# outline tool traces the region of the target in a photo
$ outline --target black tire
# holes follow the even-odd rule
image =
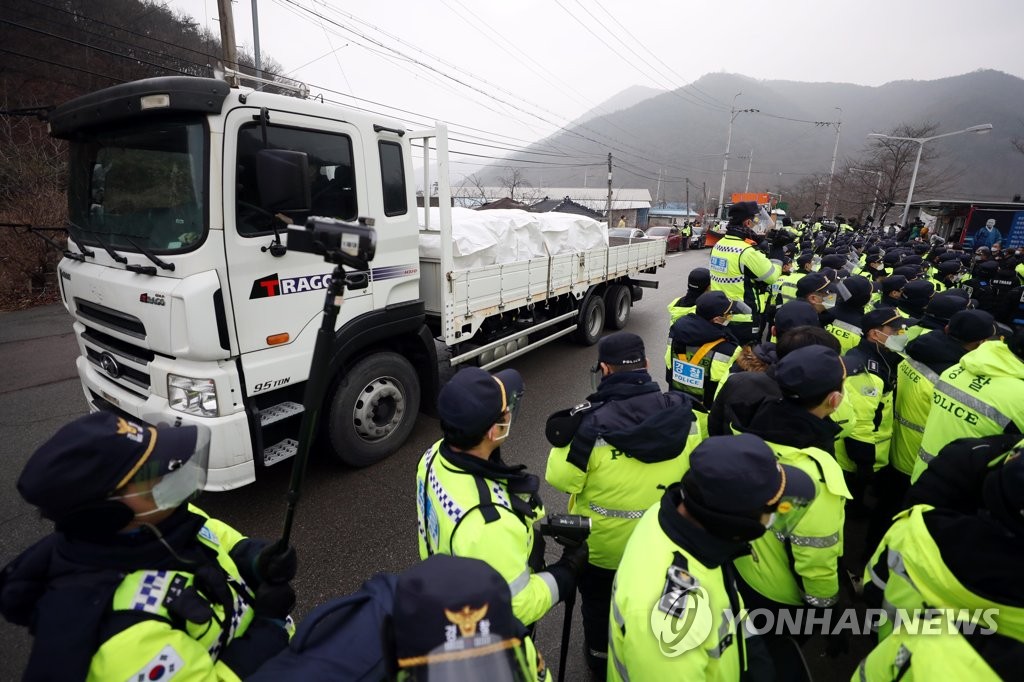
[[[632,296],[628,287],[621,285],[613,285],[607,289],[604,296],[606,319],[605,324],[608,329],[615,330],[623,330],[629,322],[632,302]]]
[[[414,368],[406,358],[394,352],[382,352],[365,357],[354,365],[338,382],[331,396],[327,430],[333,454],[344,463],[354,467],[365,467],[380,461],[399,449],[409,436],[415,424],[420,404],[420,383]]]
[[[594,345],[599,339],[603,330],[605,321],[605,310],[604,299],[600,296],[592,294],[585,299],[582,307],[579,312],[575,337],[580,344],[587,346]]]

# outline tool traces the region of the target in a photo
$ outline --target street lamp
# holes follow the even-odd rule
[[[743,93],[740,92],[735,95],[730,109],[731,115],[728,131],[727,140],[723,163],[723,170],[720,188],[720,195],[721,205],[724,205],[725,189],[728,161],[731,143],[732,125],[739,113],[759,113],[759,109],[748,108],[736,110],[735,105],[736,99]],[[719,211],[720,218],[725,218]]]
[[[871,133],[866,137],[870,138],[900,140],[918,143],[919,147],[914,166],[905,206],[901,220],[901,225],[906,225],[919,165],[925,143],[936,139],[968,133],[984,134],[990,132],[993,128],[992,124],[979,124],[960,130],[933,136],[921,138],[917,138],[893,136],[879,133]]]
[[[878,195],[880,191],[880,185],[882,180],[883,174],[880,170],[874,170],[855,168],[851,168],[848,170],[854,171],[877,174],[878,177],[876,187],[870,212],[871,217],[874,218]]]

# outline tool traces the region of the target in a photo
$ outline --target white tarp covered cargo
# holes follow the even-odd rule
[[[456,269],[466,269],[496,264],[522,261],[544,256],[587,251],[608,246],[606,224],[584,216],[565,213],[532,213],[517,209],[505,209],[480,211],[457,207],[452,207],[452,225],[454,264]],[[423,209],[419,209],[420,238],[419,245],[420,258],[440,259],[439,208],[430,208],[430,231],[425,231]]]

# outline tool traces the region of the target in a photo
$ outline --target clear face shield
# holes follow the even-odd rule
[[[812,500],[794,497],[782,497],[772,515],[771,521],[768,527],[768,531],[778,533],[788,537],[794,532],[798,524],[806,514]]]
[[[155,481],[150,489],[118,496],[114,496],[109,499],[121,499],[132,497],[151,496],[156,509],[136,514],[139,518],[162,511],[177,508],[191,499],[203,489],[207,480],[211,432],[208,427],[196,424],[197,438],[194,453],[181,453],[181,458],[170,461],[170,471],[162,473],[165,466],[164,462],[145,462],[131,480],[135,482]]]
[[[415,661],[416,665],[401,668],[395,678],[400,681],[459,682],[476,682],[483,680],[490,682],[529,682],[537,677],[531,669],[523,643],[517,638],[503,639],[492,635],[477,635],[472,637],[460,638],[436,648],[425,656]]]
[[[502,396],[502,416],[507,415],[506,420],[498,424],[504,427],[503,434],[494,440],[502,441],[506,439],[510,433],[511,425],[515,420],[522,402],[523,390],[513,391],[503,383],[499,377],[493,376],[494,380],[498,383],[501,388]]]

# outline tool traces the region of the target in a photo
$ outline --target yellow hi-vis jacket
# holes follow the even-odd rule
[[[722,291],[732,300],[744,301],[754,310],[762,309],[755,291],[751,285],[752,281],[759,281],[767,285],[773,284],[780,274],[779,268],[770,261],[766,255],[741,238],[728,234],[715,244],[710,255],[711,291]],[[752,314],[735,314],[732,320],[737,323],[752,322]]]

